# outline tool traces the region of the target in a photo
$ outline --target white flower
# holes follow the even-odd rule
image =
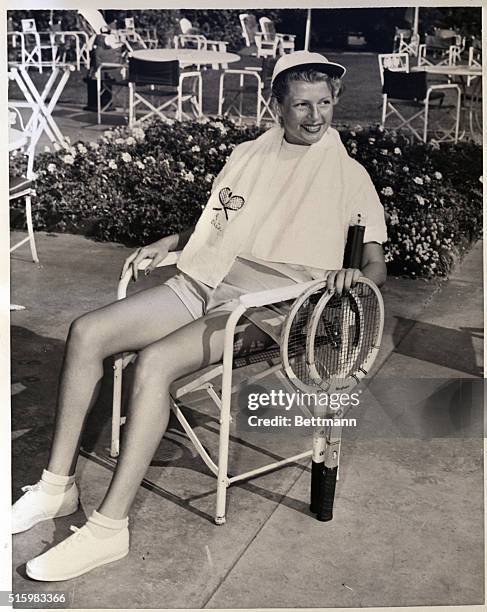
[[[420,177],[414,177],[413,180],[413,182],[419,185],[423,185],[424,183],[423,179]]]
[[[106,139],[110,140],[113,136],[113,132],[111,130],[107,130],[103,132],[103,135]]]
[[[145,133],[143,129],[139,127],[135,127],[132,129],[132,133],[134,137],[138,140],[144,140],[145,138]]]
[[[54,142],[53,145],[54,150],[57,151],[59,151],[63,148],[56,142]]]
[[[68,154],[69,155],[66,155],[62,158],[64,162],[65,163],[69,165],[73,165],[75,160],[73,156]]]
[[[375,138],[371,137],[368,140],[369,144],[374,144],[375,142]]]
[[[51,173],[55,172],[56,170],[56,165],[52,163],[50,163],[47,167],[47,171]]]
[[[442,174],[438,171],[436,171],[433,176],[438,180],[441,180],[443,178]]]
[[[393,189],[389,186],[385,187],[381,190],[381,192],[382,194],[386,196],[392,196],[394,192],[393,193]]]
[[[191,142],[193,141],[193,137],[192,135],[188,135],[187,140],[187,142]]]
[[[354,137],[356,136],[356,132],[352,130],[351,132],[350,130],[350,134],[353,138]]]
[[[395,147],[394,150],[394,154],[399,155],[403,154],[402,153],[400,148],[399,147]]]
[[[78,152],[82,154],[86,154],[87,152],[87,148],[81,143],[80,142],[77,146],[78,148]]]
[[[210,173],[208,173],[205,178],[206,182],[211,183],[213,181],[214,177],[214,175]]]
[[[115,160],[110,160],[108,164],[108,167],[111,169],[116,170],[117,168],[117,164],[113,161]]]
[[[397,213],[392,213],[389,220],[389,224],[391,225],[395,225],[399,224],[399,219],[397,215]]]
[[[183,179],[184,180],[190,182],[194,182],[194,176],[192,172],[183,170],[181,174]]]
[[[401,169],[403,169],[403,171],[407,173],[408,171],[409,173],[409,167],[407,166],[405,166]]]
[[[136,139],[131,136],[129,136],[125,141],[127,145],[131,146],[136,144]]]
[[[415,196],[418,202],[421,206],[425,204],[425,199],[421,196],[417,194]]]
[[[149,156],[147,157],[146,157],[144,161],[147,163],[148,162],[155,163],[156,160],[155,159],[153,156]],[[163,164],[165,161],[167,160],[163,160]]]
[[[44,152],[50,152],[50,147],[47,145],[45,145],[44,148]]]
[[[116,143],[114,144],[120,145],[125,144],[125,140],[122,138],[116,138],[114,142]]]
[[[126,163],[128,163],[132,161],[132,156],[127,152],[123,152],[121,156],[122,160]]]
[[[201,149],[200,148],[198,145],[194,145],[191,149],[191,152],[200,152]]]
[[[388,150],[386,149],[381,149],[380,152],[381,155],[388,155]]]
[[[227,129],[220,120],[216,122],[214,122],[213,125],[214,127],[220,130],[220,131],[223,135],[227,133],[228,130]]]
[[[208,152],[211,155],[217,154],[217,150],[213,147],[211,147]]]
[[[145,165],[139,160],[138,159],[135,163],[138,168],[143,169],[145,168]]]
[[[96,142],[90,142],[90,147],[94,150],[100,149],[99,148],[99,144]]]
[[[218,149],[221,151],[225,151],[227,148],[226,144],[224,143],[223,143],[219,145]]]

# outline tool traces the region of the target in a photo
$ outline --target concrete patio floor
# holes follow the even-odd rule
[[[129,557],[63,583],[37,583],[26,578],[24,562],[68,536],[70,524],[80,526],[102,499],[112,473],[105,459],[109,442],[110,362],[101,395],[88,422],[77,472],[82,504],[77,515],[43,523],[13,539],[13,590],[19,592],[66,592],[67,608],[302,608],[484,604],[483,435],[483,332],[482,245],[480,241],[456,268],[448,281],[423,282],[390,277],[383,291],[386,308],[386,326],[381,353],[354,415],[358,427],[345,428],[333,522],[320,523],[308,512],[309,464],[291,466],[229,488],[226,525],[214,525],[215,482],[174,421],[160,446],[147,475],[161,490],[141,487],[130,516],[132,541]],[[21,485],[36,482],[47,459],[54,413],[55,390],[67,331],[72,318],[114,300],[119,269],[129,250],[117,244],[95,242],[79,236],[37,233],[40,267],[30,262],[27,247],[11,256],[12,302],[26,307],[12,313],[12,376],[13,498],[19,498]],[[232,432],[231,466],[236,470],[310,447],[308,436],[247,431],[236,417]],[[189,412],[210,450],[217,448],[217,419],[202,395],[195,395]],[[173,269],[142,280],[135,290],[157,283]],[[276,389],[276,379],[262,385]]]

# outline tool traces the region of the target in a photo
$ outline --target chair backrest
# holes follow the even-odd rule
[[[246,46],[248,47],[255,43],[255,36],[259,30],[255,15],[251,14],[244,13],[239,15],[239,17],[242,29],[242,33],[245,40]]]
[[[398,28],[397,25],[395,29],[395,34],[397,37],[402,36],[407,39],[409,39],[410,38],[412,33],[411,29],[402,28]]]
[[[181,18],[179,22],[180,27],[182,35],[183,34],[187,34],[191,32],[193,28],[192,25],[191,21],[186,18]]]
[[[275,40],[276,34],[276,30],[273,21],[266,17],[261,17],[259,21],[260,26],[262,31],[264,35],[264,40],[269,41]]]
[[[135,21],[133,17],[128,17],[130,18],[125,18],[124,23],[125,25],[125,29],[130,30],[135,30]]]
[[[412,73],[393,71],[388,69],[384,69],[384,79],[382,92],[392,98],[406,100],[424,100],[427,92],[426,73],[425,71],[414,72]]]
[[[12,130],[24,137],[19,142],[20,148],[24,149],[27,156],[27,169],[26,174],[27,178],[33,177],[33,170],[35,155],[35,149],[41,132],[39,118],[39,108],[36,104],[21,103],[17,106],[15,101],[9,101],[8,105],[9,117],[9,130]],[[19,108],[29,108],[32,114],[28,122],[22,117]],[[12,78],[9,74],[9,78]]]
[[[22,32],[27,33],[37,33],[37,29],[35,20],[33,19],[22,19],[21,22]]]
[[[129,66],[128,81],[139,85],[157,85],[169,87],[177,87],[179,84],[180,68],[178,60],[162,61],[151,61],[139,59],[134,57],[129,57]]]
[[[106,21],[100,11],[95,9],[79,9],[78,13],[84,20],[93,31],[95,34],[99,34],[103,28],[110,29]]]
[[[409,53],[392,53],[390,54],[379,54],[378,59],[380,72],[380,76],[382,85],[384,84],[384,71],[387,70],[397,72],[409,72]]]

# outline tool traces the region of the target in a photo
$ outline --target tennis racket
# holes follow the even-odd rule
[[[381,296],[375,285],[366,279],[360,279],[354,289],[340,296],[326,290],[326,281],[319,281],[295,300],[286,318],[281,335],[281,356],[284,372],[295,387],[304,392],[317,396],[324,394],[348,392],[366,375],[378,353],[383,327],[383,304]],[[331,520],[338,465],[340,435],[337,427],[317,426],[313,434],[313,442],[310,510],[321,520]],[[324,418],[325,412],[316,396],[314,416]]]
[[[340,295],[325,293],[312,311],[307,346],[307,362],[309,374],[314,384],[329,395],[349,393],[369,372],[378,353],[383,332],[384,312],[382,297],[376,286],[367,279],[363,278],[356,283],[355,287]],[[340,425],[329,428],[324,439],[316,433],[317,454],[325,460],[315,468],[314,480],[312,475],[311,508],[317,515],[318,520],[324,521],[331,520],[333,516],[333,502],[338,471],[338,463],[340,440]],[[336,416],[341,416],[342,412],[339,408]]]

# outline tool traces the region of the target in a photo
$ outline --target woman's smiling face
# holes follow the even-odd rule
[[[278,104],[279,114],[284,128],[286,140],[291,144],[310,145],[319,141],[330,126],[333,115],[333,107],[336,101],[327,82],[323,81],[315,82],[293,80],[288,83],[288,91],[282,103]]]

